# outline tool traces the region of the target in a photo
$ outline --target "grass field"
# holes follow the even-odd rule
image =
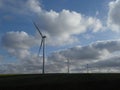
[[[36,88],[48,90],[49,89],[61,90],[62,88],[62,90],[71,89],[71,88],[76,90],[78,88],[83,90],[90,89],[96,89],[97,87],[97,90],[98,90],[98,88],[98,87],[102,89],[105,88],[109,89],[110,88],[115,88],[119,86],[118,83],[119,81],[120,83],[120,74],[117,74],[113,73],[115,74],[110,73],[108,74],[106,73],[102,74],[94,73],[92,74],[12,74],[0,75],[0,90],[2,90],[4,87],[4,90],[8,90],[8,87],[10,90],[10,88],[14,89],[13,88],[18,90],[19,88],[20,90],[22,89],[37,90]]]

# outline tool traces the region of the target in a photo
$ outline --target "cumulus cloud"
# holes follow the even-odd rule
[[[36,39],[33,38],[35,37],[30,36],[25,32],[24,31],[18,32],[14,32],[10,31],[12,32],[8,32],[3,36],[1,42],[2,40],[2,46],[3,44],[4,48],[6,48],[8,52],[12,55],[14,55],[20,58],[23,58],[29,55],[30,55],[29,51],[28,51],[31,47],[36,45],[37,43]]]
[[[66,69],[66,63],[65,63],[68,59],[70,60],[71,70],[73,72],[86,72],[86,65],[89,64],[89,68],[94,72],[97,72],[98,69],[101,68],[102,72],[106,72],[107,70],[111,68],[111,71],[112,69],[114,73],[115,70],[119,71],[115,68],[118,68],[119,66],[119,60],[120,56],[119,58],[120,52],[119,54],[120,50],[120,40],[111,40],[107,41],[99,41],[95,43],[93,43],[87,46],[79,47],[81,46],[71,48],[64,50],[56,52],[55,52],[48,57],[48,60],[54,63],[51,63],[52,66],[57,66],[57,64],[59,68],[66,70],[65,67]],[[60,62],[62,66],[59,67],[59,66]]]
[[[108,19],[107,23],[109,28],[113,30],[114,31],[119,31],[120,29],[120,9],[119,11],[120,5],[120,0],[113,0],[115,1],[111,1],[109,4],[109,8]]]
[[[103,61],[99,61],[91,64],[91,67],[96,67],[94,66],[104,68],[111,67],[112,68],[119,67],[120,61],[119,62],[120,58],[119,56],[113,57],[115,56],[108,58]]]
[[[20,67],[24,66],[22,67],[25,68],[28,64],[28,66],[31,65],[31,69],[33,66],[33,68],[37,66],[38,64],[41,68],[42,64],[42,57],[38,57],[36,53],[33,53],[29,50],[33,47],[39,45],[38,40],[34,39],[36,38],[32,36],[23,31],[19,32],[18,31],[16,32],[10,31],[12,32],[8,32],[4,35],[3,36],[1,39],[2,47],[3,45],[4,49],[8,52],[8,54],[14,57],[18,60],[19,60],[21,66]],[[40,67],[39,69],[41,69]],[[18,66],[19,68],[19,65]]]
[[[88,31],[89,30],[91,30],[93,32],[99,32],[97,31],[102,30],[102,24],[100,20],[96,18],[92,17],[88,17],[83,15],[80,13],[74,12],[76,11],[63,10],[60,12],[56,12],[52,10],[50,11],[46,11],[42,12],[39,16],[39,21],[38,21],[40,29],[43,31],[44,31],[48,38],[48,43],[52,45],[59,45],[70,44],[78,41],[78,38],[74,35],[78,35]],[[54,39],[54,43],[53,41]]]
[[[23,14],[24,12],[28,14],[34,14],[37,19],[36,20],[37,23],[40,29],[47,37],[47,44],[50,45],[56,46],[61,45],[71,44],[79,41],[76,35],[79,35],[88,31],[95,32],[101,31],[103,27],[101,22],[100,19],[90,16],[86,16],[82,14],[75,11],[72,11],[64,9],[62,11],[58,12],[57,12],[53,10],[47,11],[43,9],[42,8],[40,2],[37,0],[21,0],[16,2],[15,0],[9,1],[11,0],[1,0],[2,3],[0,3],[0,9],[8,10],[7,9],[8,8],[13,12],[17,12]],[[114,68],[111,70],[116,71],[118,71],[119,65],[120,40],[110,40],[108,41],[99,41],[86,46],[78,46],[71,48],[65,50],[57,51],[51,54],[46,58],[46,62],[45,67],[46,72],[67,72],[67,61],[69,58],[70,62],[70,66],[71,72],[85,72],[86,70],[86,64],[90,64],[89,65],[92,69],[92,71],[96,71],[97,67],[103,67],[103,72],[105,68]],[[3,46],[8,53],[13,56],[17,58],[21,62],[18,64],[8,64],[0,65],[0,72],[3,73],[34,73],[41,72],[42,64],[42,57],[37,57],[36,53],[31,52],[31,48],[37,45],[39,45],[39,40],[38,33],[36,36],[32,36],[23,31],[19,32],[15,32],[11,31],[12,32],[7,32],[2,38],[1,42]],[[119,6],[120,0],[115,0],[117,1],[111,1],[109,4],[109,8],[108,19],[107,23],[109,28],[113,30],[118,31],[119,27]],[[4,7],[7,5],[9,6],[6,8]]]
[[[71,48],[70,48],[52,53],[46,58],[45,69],[46,72],[49,73],[56,73],[67,72],[67,60],[70,60],[70,68],[71,72],[86,72],[86,64],[89,64],[89,68],[91,71],[92,72],[97,72],[98,68],[101,68],[105,73],[105,70],[112,68],[114,69],[110,69],[114,72],[114,71],[118,71],[119,66],[120,44],[120,40],[109,40],[107,41],[98,41],[89,45],[85,46],[78,46]],[[5,34],[2,38],[2,44],[4,47],[8,52],[10,54],[15,57],[19,60],[19,64],[9,64],[1,65],[2,69],[1,67],[0,72],[7,73],[11,72],[14,73],[40,73],[42,69],[42,57],[37,57],[37,54],[31,52],[30,49],[31,48],[38,43],[34,40],[35,38],[35,36],[31,36],[25,32],[21,31],[22,32],[9,32]]]
[[[20,31],[15,32],[13,31],[9,31],[11,32],[7,32],[2,38],[2,42],[3,46],[9,49],[17,49],[15,48],[24,49],[28,49],[32,46],[36,44],[37,42],[34,37],[29,35],[25,32],[24,31],[18,32]]]
[[[18,14],[16,13],[21,14],[27,14],[28,15],[32,12],[37,13],[35,12],[40,12],[41,10],[40,4],[38,0],[22,0],[18,1],[14,0],[10,1],[11,0],[1,0],[0,3],[0,9],[5,10],[3,11],[7,11],[10,10],[8,11],[14,13]]]
[[[107,48],[102,47],[102,46],[104,42],[99,43],[99,41],[96,45],[96,43],[88,45],[89,46],[85,46],[81,47],[79,46],[68,49],[53,53],[52,57],[54,57],[54,59],[58,59],[56,58],[58,57],[63,60],[64,59],[71,58],[69,59],[78,60],[82,60],[80,61],[89,60],[94,60],[102,58],[100,57],[104,55],[105,52],[108,56],[109,54],[109,48],[105,47]]]
[[[40,13],[42,10],[41,5],[38,0],[27,0],[26,5],[27,8],[31,11],[35,13],[41,14]]]
[[[25,9],[24,2],[21,2],[24,0],[18,1],[17,2],[14,0],[11,1],[7,0],[1,0],[0,3],[1,1],[1,5],[0,9],[7,11],[9,10],[9,12],[12,12],[17,13],[15,12],[19,13],[23,13],[24,8],[23,10],[24,7]],[[21,9],[20,10],[20,8],[21,8]]]
[[[5,74],[11,74],[9,73],[16,74],[25,74],[28,73],[26,74],[31,73],[41,73],[41,69],[39,68],[42,68],[38,65],[33,66],[35,65],[25,65],[12,63],[10,64],[1,64],[0,67],[0,73]]]
[[[92,72],[107,72],[105,73],[110,72],[115,73],[113,72],[118,73],[120,72],[120,70],[119,72],[120,66],[119,67],[120,63],[120,55],[119,57],[120,54],[116,54],[118,55],[113,55],[103,60],[99,61],[89,64],[89,68],[91,71]]]
[[[3,9],[8,10],[9,7],[9,11],[13,12],[17,13],[16,12],[29,15],[29,16],[31,15],[33,19],[37,22],[41,31],[45,33],[48,38],[47,39],[47,43],[50,45],[62,45],[71,44],[79,41],[76,35],[78,35],[88,31],[89,30],[91,30],[93,32],[97,32],[103,29],[101,28],[103,27],[101,22],[100,19],[90,16],[86,16],[82,14],[75,11],[72,11],[64,9],[62,11],[58,12],[57,12],[53,10],[48,11],[43,9],[42,10],[41,3],[37,0],[26,0],[14,1],[16,0],[11,1],[7,0],[3,0],[2,7]],[[7,9],[6,7],[7,5]]]

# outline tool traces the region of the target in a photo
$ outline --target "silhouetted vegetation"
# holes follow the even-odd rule
[[[29,74],[13,75],[1,75],[0,78],[0,89],[3,90],[14,89],[19,90],[19,89],[21,90],[25,89],[30,90],[38,90],[36,89],[43,90],[64,90],[73,89],[75,90],[80,89],[84,90],[88,89],[90,90],[97,89],[95,90],[102,89],[114,89],[118,87],[118,82],[120,82],[120,74],[102,74],[91,74],[87,73],[89,74]]]

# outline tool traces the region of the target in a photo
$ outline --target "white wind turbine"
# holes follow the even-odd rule
[[[46,36],[42,34],[38,26],[37,26],[35,22],[33,22],[34,25],[38,31],[42,39],[41,42],[39,49],[38,56],[40,53],[40,51],[43,45],[43,65],[42,72],[44,75],[45,71],[45,42]]]

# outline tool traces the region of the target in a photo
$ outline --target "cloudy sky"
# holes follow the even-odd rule
[[[71,61],[70,62],[70,73],[87,73],[87,64],[88,66],[89,72],[93,73],[96,72],[120,72],[120,14],[120,0],[78,0],[74,1],[68,0],[28,0],[0,0],[0,73],[41,73],[42,69],[42,51],[38,57],[38,50],[41,42],[41,38],[35,27],[32,22],[36,22],[36,23],[43,34],[47,36],[46,42],[46,46],[45,73],[67,73],[67,60]]]

